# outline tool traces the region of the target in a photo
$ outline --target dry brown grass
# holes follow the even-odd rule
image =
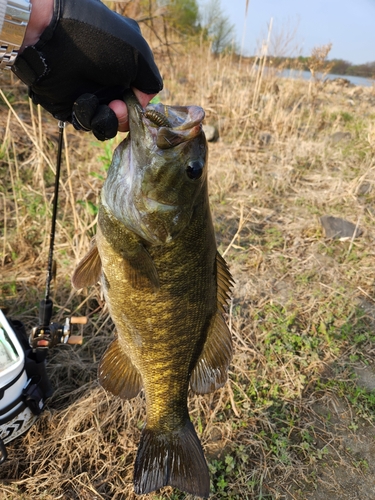
[[[354,439],[371,433],[375,404],[369,391],[352,377],[362,366],[372,366],[374,355],[374,199],[375,195],[373,106],[375,102],[375,89],[344,88],[329,83],[311,98],[308,83],[262,75],[242,61],[241,66],[229,56],[213,57],[207,47],[186,46],[159,61],[166,85],[162,101],[169,104],[196,104],[205,108],[208,122],[218,125],[221,140],[210,145],[210,195],[218,245],[228,260],[236,282],[228,317],[233,334],[235,353],[228,384],[217,393],[204,397],[191,396],[190,413],[201,438],[212,473],[212,499],[287,499],[349,498],[344,491],[363,495],[374,487],[370,473],[374,472],[363,447],[352,453]],[[134,499],[131,481],[133,462],[145,415],[142,396],[125,403],[105,393],[96,382],[97,363],[114,333],[98,288],[73,294],[69,280],[76,263],[88,248],[95,222],[95,212],[102,181],[115,144],[103,144],[68,127],[56,239],[57,278],[53,287],[56,320],[71,314],[88,315],[84,346],[55,348],[47,365],[56,390],[45,413],[27,435],[9,445],[9,460],[0,467],[0,499]],[[29,329],[36,324],[38,303],[44,291],[58,126],[45,112],[29,107],[24,87],[5,75],[0,86],[11,106],[0,104],[0,169],[2,178],[0,224],[1,304],[11,317],[22,320]],[[353,241],[327,241],[318,220],[324,213],[347,218],[365,230],[362,237]],[[192,498],[168,488],[144,498]],[[336,144],[332,136],[337,130],[352,134]]]

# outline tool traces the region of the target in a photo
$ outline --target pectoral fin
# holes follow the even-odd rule
[[[117,254],[122,257],[124,264],[124,276],[131,284],[135,289],[151,289],[155,292],[160,286],[158,273],[152,258],[139,237],[129,230],[114,217],[110,210],[103,205],[100,205],[98,222],[97,236],[101,242],[100,238],[104,237],[104,249],[109,248]]]
[[[110,345],[104,354],[99,365],[98,374],[99,381],[103,388],[115,395],[123,399],[130,399],[136,397],[142,388],[142,377],[137,369],[121,347],[117,338]]]
[[[75,270],[72,277],[72,283],[75,288],[78,289],[85,287],[91,286],[98,282],[100,278],[102,268],[101,261],[96,243],[94,243],[92,247],[85,257],[80,261]]]
[[[160,287],[158,272],[152,259],[146,248],[141,244],[139,244],[136,253],[129,254],[128,252],[123,252],[123,255],[126,275],[132,286],[137,289],[142,290],[151,288],[153,291],[157,291]]]
[[[233,281],[225,260],[217,253],[216,263],[217,265],[217,294],[218,306],[216,314],[211,322],[204,347],[196,365],[192,373],[190,381],[191,388],[195,393],[203,394],[211,392],[223,386],[227,379],[227,373],[232,356],[232,344],[231,333],[225,322],[223,315],[225,303],[228,301],[230,291]]]

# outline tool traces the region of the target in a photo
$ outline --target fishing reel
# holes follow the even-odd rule
[[[29,339],[29,343],[33,351],[38,350],[47,350],[59,344],[82,344],[83,338],[81,335],[73,335],[73,325],[83,325],[87,324],[87,317],[70,317],[66,318],[64,324],[51,322],[52,310],[53,302],[49,299],[45,299],[40,302],[39,319],[39,326],[33,327]]]
[[[40,302],[39,317],[39,325],[33,328],[29,336],[24,326],[20,321],[9,320],[0,309],[0,465],[7,457],[6,444],[21,435],[29,429],[44,409],[47,399],[51,397],[54,391],[48,376],[46,368],[46,360],[49,349],[59,344],[82,344],[83,337],[79,335],[72,335],[74,325],[83,325],[87,323],[87,317],[67,317],[64,323],[57,323],[51,322],[53,304],[50,299],[45,299]]]

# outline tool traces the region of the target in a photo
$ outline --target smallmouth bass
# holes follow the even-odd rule
[[[130,133],[116,150],[102,190],[95,243],[77,267],[72,280],[74,287],[79,288],[95,284],[100,278],[109,310],[117,331],[117,337],[110,345],[100,363],[98,372],[100,384],[111,393],[125,399],[133,398],[144,388],[146,401],[147,421],[142,433],[134,467],[134,489],[137,494],[145,494],[168,485],[200,497],[208,497],[210,488],[209,473],[201,445],[189,417],[187,402],[189,385],[194,392],[201,394],[212,392],[225,384],[232,355],[231,335],[223,316],[225,305],[229,297],[232,279],[224,259],[218,254],[209,206],[207,182],[207,144],[202,129],[203,109],[195,106],[148,105],[144,111],[132,93],[125,98],[129,113]]]

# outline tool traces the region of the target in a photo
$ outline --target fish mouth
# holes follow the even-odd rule
[[[205,116],[204,110],[198,106],[169,106],[161,103],[155,104],[149,104],[144,110],[132,91],[125,92],[124,100],[128,108],[130,134],[140,132],[142,129],[144,135],[147,131],[153,138],[154,143],[161,149],[169,149],[185,142],[190,141],[202,133],[202,122]]]
[[[160,103],[156,104],[150,104],[145,108],[144,115],[150,125],[156,127],[162,128],[163,127],[173,129],[174,132],[189,130],[201,124],[205,115],[204,110],[198,106],[170,106]]]

